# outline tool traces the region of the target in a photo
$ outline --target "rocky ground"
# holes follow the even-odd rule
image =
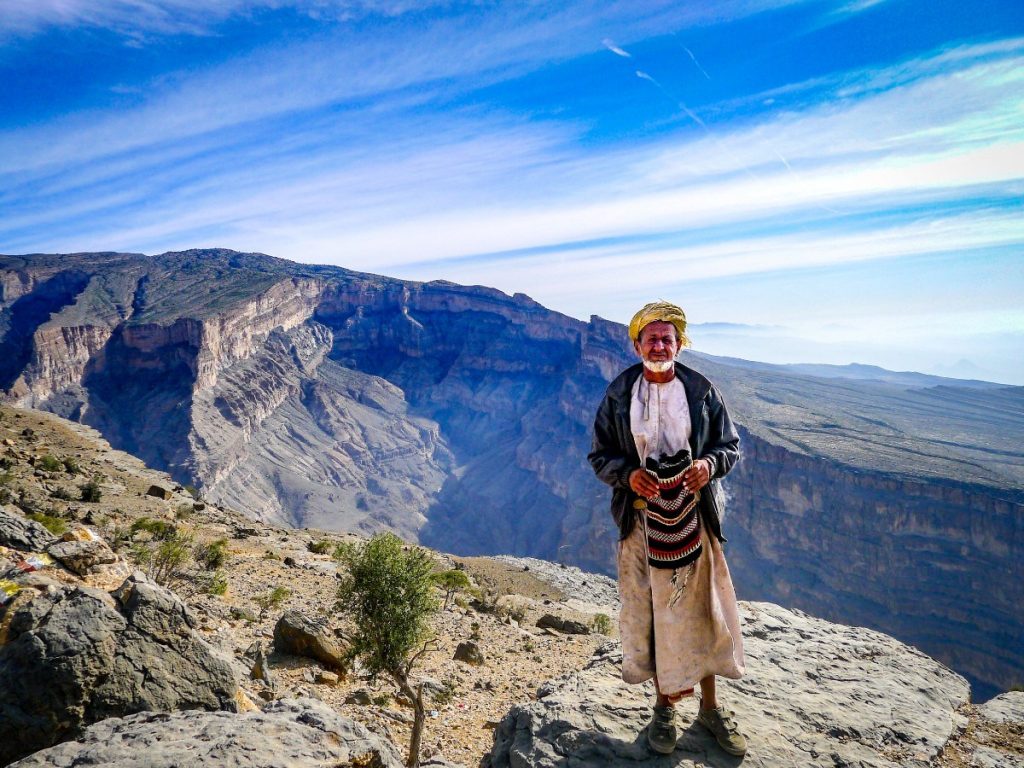
[[[135,567],[154,572],[154,562],[140,560],[148,533],[131,535],[132,524],[144,518],[172,525],[194,538],[189,550],[224,539],[225,562],[207,569],[190,555],[179,572],[166,579],[194,616],[182,632],[197,634],[234,667],[241,682],[241,711],[277,701],[277,712],[332,733],[349,728],[314,710],[339,713],[405,749],[412,716],[387,679],[368,680],[358,669],[336,676],[334,664],[275,651],[274,629],[283,614],[297,612],[319,624],[324,643],[337,648],[345,623],[334,607],[337,567],[329,551],[350,537],[343,534],[277,528],[249,520],[237,512],[206,504],[130,455],[112,449],[91,429],[36,412],[2,408],[0,414],[0,494],[9,546],[0,549],[0,598],[34,582],[55,606],[67,595],[53,585],[96,587],[98,597],[120,585]],[[436,650],[424,656],[414,675],[426,682],[428,713],[423,754],[466,766],[559,764],[570,752],[580,764],[655,763],[638,737],[647,716],[647,690],[623,686],[616,676],[614,632],[616,594],[611,580],[543,561],[514,558],[456,558],[436,553],[439,569],[458,567],[471,576],[473,591],[460,593],[435,619]],[[750,673],[744,681],[726,684],[723,696],[737,710],[751,738],[750,765],[914,765],[1001,768],[1024,765],[1024,694],[1009,694],[981,707],[967,702],[967,683],[937,663],[881,634],[830,624],[763,603],[743,606]],[[184,749],[191,749],[189,733],[217,731],[219,720],[194,715],[170,721],[137,716],[90,727],[81,748],[97,759],[111,760],[103,741],[135,728],[170,727]],[[690,722],[685,701],[682,746],[665,765],[736,765]],[[0,662],[14,609],[26,599],[18,592],[0,614]],[[455,660],[457,646],[474,641],[483,659]],[[108,620],[123,633],[146,623],[129,615],[127,630],[111,607]],[[67,744],[51,764],[74,764],[73,748]],[[42,525],[71,540],[57,545]],[[547,614],[560,629],[536,625]],[[85,485],[98,493],[98,500],[86,501]],[[295,699],[315,700],[304,710]]]

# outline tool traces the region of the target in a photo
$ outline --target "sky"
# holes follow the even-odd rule
[[[624,323],[646,301],[667,298],[685,307],[698,350],[770,362],[859,363],[1024,385],[1024,5],[1018,0],[723,0],[716,2],[509,2],[418,0],[7,0],[0,7],[0,253],[119,251],[150,253],[218,246],[420,280],[442,279],[526,293],[550,308],[584,320],[595,314]]]

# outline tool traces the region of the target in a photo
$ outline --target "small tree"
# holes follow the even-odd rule
[[[255,597],[254,601],[259,609],[259,618],[261,622],[270,610],[279,608],[292,594],[288,588],[281,586],[275,586],[274,588],[262,594]]]
[[[430,647],[429,618],[439,609],[432,582],[433,562],[428,553],[420,547],[406,547],[394,534],[382,533],[361,544],[347,544],[339,547],[336,554],[347,573],[338,589],[338,607],[353,622],[353,634],[346,638],[351,644],[353,652],[361,657],[370,674],[387,673],[414,705],[414,721],[406,765],[411,768],[419,765],[419,755],[425,716],[422,687],[413,688],[409,675],[414,664]]]
[[[433,574],[432,578],[434,582],[445,594],[443,606],[444,610],[447,610],[452,599],[457,592],[463,590],[467,589],[471,586],[469,578],[463,570],[453,569]]]

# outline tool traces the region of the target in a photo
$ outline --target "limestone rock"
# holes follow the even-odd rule
[[[395,747],[358,724],[338,714],[322,703],[311,699],[282,699],[271,704],[261,712],[242,713],[187,711],[168,713],[143,712],[126,717],[108,719],[89,727],[80,738],[34,754],[14,764],[11,768],[70,768],[83,765],[112,765],[121,768],[176,768],[180,766],[219,768],[262,768],[271,764],[295,768],[319,768],[323,766],[360,765],[400,768],[403,764]]]
[[[462,661],[470,665],[479,666],[484,663],[484,656],[477,643],[470,641],[464,641],[459,643],[454,654],[453,659],[458,661]]]
[[[109,546],[101,540],[69,540],[57,543],[49,547],[48,553],[70,570],[81,576],[85,576],[93,572],[96,566],[110,564],[117,562],[117,556]]]
[[[0,647],[0,765],[52,744],[97,721],[144,710],[165,711],[189,708],[234,710],[238,687],[232,664],[196,635],[194,618],[175,595],[136,572],[113,595],[93,588],[56,586],[16,609],[9,619],[6,643]]]
[[[152,484],[147,491],[147,495],[166,500],[170,499],[172,496],[172,492],[168,489],[160,485]]]
[[[372,703],[372,698],[370,692],[366,689],[357,689],[348,695],[345,699],[346,704],[362,705],[364,706]]]
[[[862,768],[901,768],[930,765],[953,731],[963,723],[955,711],[968,700],[969,688],[965,680],[933,660],[887,636],[869,630],[836,625],[767,603],[744,604],[747,675],[740,681],[721,681],[719,695],[723,704],[733,710],[750,744],[743,768],[858,766]],[[565,765],[569,759],[577,768],[633,764],[660,766],[736,765],[737,761],[721,751],[713,737],[695,722],[696,701],[686,699],[678,705],[680,739],[674,755],[662,757],[649,752],[643,730],[649,718],[653,686],[626,686],[620,679],[621,651],[616,643],[603,645],[587,668],[542,687],[538,701],[514,707],[497,728],[490,763],[493,768]]]
[[[994,698],[978,707],[980,723],[974,735],[981,743],[976,744],[971,755],[971,765],[975,768],[1020,768],[1024,763],[1024,755],[1021,751],[1021,745],[1024,741],[1024,691],[1011,691]]]
[[[278,652],[311,658],[320,662],[329,668],[343,674],[347,671],[344,647],[324,623],[310,618],[297,611],[288,611],[281,616],[274,628],[274,647]]]
[[[23,551],[42,551],[57,538],[38,522],[29,519],[19,512],[7,507],[0,506],[0,545]]]
[[[586,625],[578,621],[567,619],[550,614],[546,614],[536,621],[536,627],[543,629],[553,629],[566,634],[575,634],[582,635],[589,634],[590,630]]]
[[[1024,725],[1024,691],[1017,690],[1005,693],[990,700],[979,707],[980,712],[985,719],[998,723],[1016,723]]]

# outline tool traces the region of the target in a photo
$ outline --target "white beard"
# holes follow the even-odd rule
[[[653,373],[664,373],[673,369],[674,363],[672,360],[666,361],[652,361],[644,360],[643,363],[644,367],[649,371]]]

